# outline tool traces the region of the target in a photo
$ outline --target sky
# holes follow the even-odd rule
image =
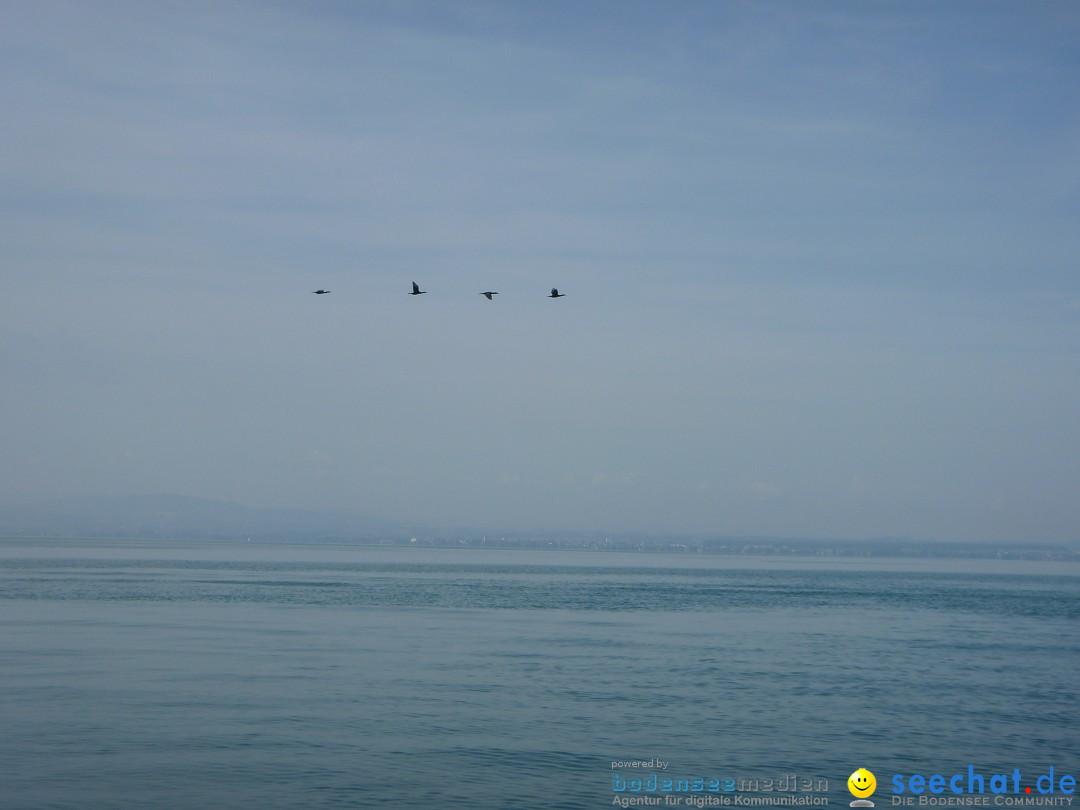
[[[0,35],[0,505],[72,496],[172,493],[266,507],[334,509],[443,527],[841,538],[1066,541],[1080,539],[1080,14],[1076,2],[877,2],[592,0],[289,2],[6,2]]]

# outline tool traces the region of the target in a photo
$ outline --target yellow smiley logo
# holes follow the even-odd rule
[[[864,768],[860,768],[854,772],[850,776],[847,783],[850,793],[858,798],[865,798],[873,794],[876,788],[876,779],[873,773]]]

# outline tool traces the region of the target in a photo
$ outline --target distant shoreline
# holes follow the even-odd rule
[[[439,535],[376,537],[337,535],[309,535],[260,533],[247,536],[225,533],[178,534],[158,532],[61,533],[0,531],[0,541],[65,541],[79,543],[120,541],[234,543],[251,542],[277,544],[325,545],[393,548],[434,548],[449,549],[608,552],[651,554],[667,553],[712,557],[757,557],[841,559],[927,559],[1080,562],[1080,552],[1063,544],[1037,544],[939,541],[770,539],[760,538],[675,538],[635,536],[629,538],[533,533],[520,535],[480,536],[451,533]]]

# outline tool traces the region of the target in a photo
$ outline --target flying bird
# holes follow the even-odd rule
[[[321,295],[329,293],[333,291],[323,289],[319,289],[315,291],[313,291],[313,294]]]
[[[418,295],[426,293],[428,291],[422,291],[416,282],[412,282],[412,290],[411,295]]]
[[[486,291],[479,294],[485,296],[489,300],[493,300],[493,295],[498,294],[498,291]]]
[[[557,288],[552,288],[549,296],[546,297],[554,298],[563,297],[566,295],[558,292]]]

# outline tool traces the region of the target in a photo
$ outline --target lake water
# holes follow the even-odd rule
[[[816,796],[835,808],[848,806],[847,776],[860,766],[877,774],[876,806],[889,807],[892,774],[1011,774],[1017,768],[1028,787],[1053,765],[1057,777],[1080,772],[1080,568],[1066,564],[924,561],[862,563],[844,560],[213,543],[10,541],[0,541],[0,808],[605,808],[621,796],[665,798],[663,793],[617,791],[620,782],[640,778],[758,779],[733,795],[774,798],[789,773],[817,781]],[[697,806],[718,793],[669,791],[667,806]],[[655,759],[668,764],[635,769],[611,763]]]

